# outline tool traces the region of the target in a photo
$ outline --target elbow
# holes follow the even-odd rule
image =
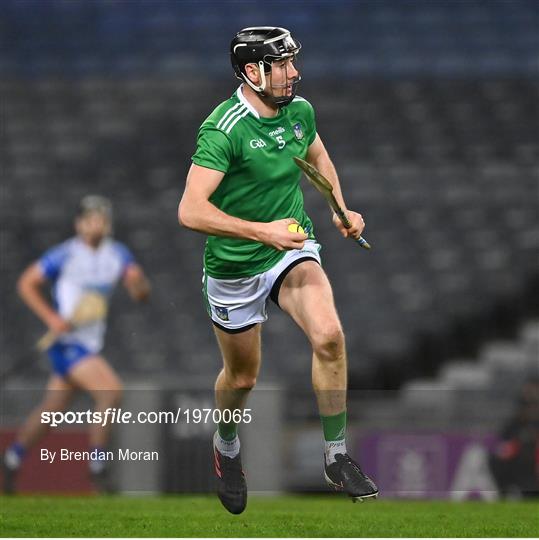
[[[16,290],[19,296],[25,301],[32,297],[35,293],[39,291],[43,283],[43,279],[37,265],[31,265],[21,274],[16,283]]]
[[[33,296],[34,292],[39,290],[39,285],[33,281],[27,273],[22,273],[24,274],[18,278],[16,285],[16,290],[19,297],[22,301],[26,302]]]
[[[21,278],[20,277],[17,281],[16,286],[16,290],[20,298],[22,296],[23,286],[24,288],[23,283]]]
[[[178,221],[181,226],[190,229],[195,229],[195,217],[189,207],[182,198],[182,200],[179,205],[178,210]]]
[[[24,298],[29,285],[27,277],[24,273],[23,275],[21,275],[17,281],[16,285],[16,289],[19,296],[19,297]]]
[[[183,201],[180,201],[178,208],[177,216],[179,225],[182,226],[186,226],[185,223],[185,211],[183,205]]]

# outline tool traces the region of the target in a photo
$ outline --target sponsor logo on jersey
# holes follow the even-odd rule
[[[250,140],[250,147],[254,149],[257,148],[262,148],[268,145],[261,139],[260,138],[258,139],[254,139]]]
[[[281,134],[285,132],[285,129],[281,126],[274,130],[269,132],[269,136],[275,136]]]
[[[218,318],[224,321],[229,321],[229,317],[228,308],[216,306],[214,306],[216,314]]]
[[[297,123],[293,126],[294,134],[297,140],[302,140],[304,136],[304,134],[302,128],[301,123]]]

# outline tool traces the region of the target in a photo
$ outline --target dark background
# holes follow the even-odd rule
[[[306,201],[322,245],[324,266],[331,279],[347,336],[352,388],[393,389],[412,377],[434,375],[449,357],[474,357],[481,346],[495,338],[515,338],[524,321],[537,314],[537,193],[538,3],[533,0],[447,1],[405,0],[246,2],[4,0],[0,6],[1,177],[2,363],[6,372],[43,377],[49,368],[31,350],[43,327],[16,297],[15,282],[22,269],[46,249],[70,235],[75,204],[83,194],[96,192],[112,197],[115,207],[115,235],[131,247],[153,281],[154,293],[150,306],[131,308],[124,294],[118,296],[112,310],[106,355],[122,374],[159,377],[216,374],[220,361],[200,295],[203,237],[179,228],[175,213],[201,121],[237,87],[228,59],[229,40],[241,27],[265,24],[289,27],[302,43],[301,62],[303,79],[298,92],[314,104],[320,133],[337,165],[348,206],[361,212],[367,221],[365,235],[375,248],[367,253],[335,234],[323,202],[306,184]],[[309,386],[310,356],[306,340],[278,310],[273,308],[265,330],[263,378]]]
[[[389,496],[496,496],[485,459],[495,450],[494,433],[513,415],[517,442],[530,446],[531,465],[519,466],[527,479],[532,478],[536,416],[521,413],[514,400],[523,382],[538,372],[539,329],[538,120],[539,3],[534,0],[199,1],[130,0],[3,0],[0,4],[0,256],[2,408],[2,445],[7,444],[28,410],[35,404],[50,369],[33,348],[44,327],[16,296],[15,283],[22,270],[46,250],[72,234],[75,205],[84,194],[100,193],[114,200],[116,237],[131,247],[153,283],[153,296],[148,306],[133,306],[122,291],[113,302],[105,354],[125,381],[124,408],[154,410],[178,406],[210,406],[196,392],[209,392],[221,363],[201,294],[203,236],[178,227],[176,214],[199,127],[206,116],[238,87],[227,56],[230,40],[243,26],[284,25],[302,42],[300,94],[314,104],[319,132],[337,166],[348,206],[365,216],[370,253],[341,238],[332,226],[324,200],[306,184],[304,189],[347,338],[350,379],[348,446]],[[306,338],[274,305],[264,329],[264,361],[258,384],[264,389],[249,399],[259,420],[242,433],[242,450],[252,490],[322,489],[320,427],[310,386],[310,351]],[[186,433],[183,425],[116,429],[114,444],[162,450],[163,461],[149,468],[122,465],[114,470],[122,491],[205,491],[211,489],[211,425]],[[21,490],[88,490],[85,467],[44,470],[34,449],[20,479]],[[85,433],[60,430],[41,443],[85,448]]]

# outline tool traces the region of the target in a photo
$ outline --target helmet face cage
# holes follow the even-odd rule
[[[296,61],[295,53],[284,58],[274,59],[271,64],[271,75],[268,81],[266,76],[266,90],[271,89],[271,94],[264,92],[262,94],[279,106],[287,106],[295,97],[298,84],[301,79]],[[289,77],[290,67],[290,63],[294,67],[297,74],[293,77]],[[291,93],[287,96],[287,88],[291,87]],[[275,78],[279,80],[279,84],[274,82]],[[287,61],[281,64],[282,59]]]
[[[281,84],[268,86],[267,76],[272,70],[274,63],[283,60],[291,59],[295,64],[295,58],[301,47],[300,43],[295,40],[287,29],[275,27],[254,27],[241,30],[232,41],[230,50],[231,62],[237,77],[266,99],[279,106],[284,106],[288,104],[294,99],[298,83],[302,77],[298,75],[292,79],[288,79],[288,71],[282,78],[285,82]],[[247,64],[254,64],[258,65],[261,80],[259,85],[255,85],[246,74],[245,68]],[[271,92],[267,92],[268,88],[277,89],[286,88],[288,85],[291,89],[291,95],[276,96]],[[288,70],[288,62],[281,67]]]

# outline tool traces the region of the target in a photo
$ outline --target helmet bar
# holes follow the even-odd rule
[[[262,40],[263,45],[277,41],[286,37],[290,37],[290,31],[282,29],[285,30],[279,35],[275,36],[271,38]],[[259,32],[263,31],[270,32],[276,29],[273,27],[249,27],[242,30],[241,29],[241,33],[252,32]]]
[[[262,93],[266,88],[267,82],[264,67],[264,61],[260,60],[258,64],[260,74],[261,84],[258,86],[253,83],[247,76],[246,74],[242,72],[242,76],[246,83],[257,92]]]
[[[264,44],[268,44],[276,41],[283,40],[287,37],[290,37],[290,32],[286,32],[280,35],[263,41]]]

